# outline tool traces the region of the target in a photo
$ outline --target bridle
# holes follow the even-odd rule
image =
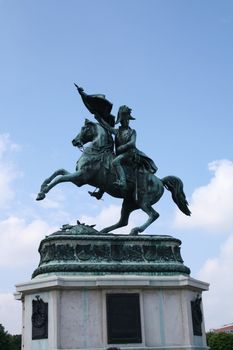
[[[87,147],[85,148],[83,144],[79,146],[78,145],[79,150],[84,154],[91,156],[95,156],[103,154],[103,153],[112,151],[112,146],[111,144],[104,146],[100,148],[91,147]],[[93,152],[90,151],[93,150]]]

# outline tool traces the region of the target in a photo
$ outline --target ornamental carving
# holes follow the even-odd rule
[[[34,272],[33,277],[41,273],[62,272],[75,272],[106,273],[145,272],[151,274],[171,274],[182,273],[189,274],[190,270],[184,265],[180,252],[180,241],[170,236],[147,236],[137,237],[133,240],[127,236],[107,235],[60,235],[52,235],[44,239],[41,243],[39,250],[41,257],[40,263],[38,269]]]
[[[48,338],[48,303],[46,303],[41,299],[39,295],[37,295],[35,300],[32,301],[32,314],[31,318],[32,324],[32,340],[37,339],[43,339]]]
[[[97,244],[93,243],[85,244],[53,244],[43,246],[41,250],[40,249],[41,259],[40,264],[54,260],[68,260],[87,261],[89,260],[98,261],[156,261],[160,262],[175,261],[182,263],[183,261],[180,254],[180,247],[162,246],[139,245],[127,244]]]
[[[198,293],[194,301],[191,301],[192,321],[193,325],[193,334],[197,336],[202,336],[202,323],[203,317],[202,313],[201,306],[202,299]]]

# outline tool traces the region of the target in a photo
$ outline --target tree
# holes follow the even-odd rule
[[[21,335],[12,335],[11,338],[11,349],[14,350],[20,350],[21,348]]]
[[[5,331],[4,327],[0,324],[0,350],[11,350],[11,339],[9,334]]]
[[[221,333],[207,333],[207,345],[210,346],[210,350],[232,350],[233,348],[233,334]]]
[[[7,331],[6,332],[4,328],[0,323],[0,350],[20,350],[21,348],[21,335],[10,335]]]
[[[213,336],[214,332],[207,332],[206,335],[207,345],[209,345],[209,341],[212,336]]]

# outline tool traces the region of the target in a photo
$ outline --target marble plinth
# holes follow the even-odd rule
[[[191,302],[204,291],[208,289],[208,285],[188,276],[140,276],[130,275],[124,276],[120,275],[92,276],[57,276],[49,275],[35,278],[27,283],[18,284],[16,298],[23,301],[23,349],[30,350],[66,350],[70,349],[89,350],[93,349],[104,350],[113,345],[108,344],[106,304],[106,295],[114,293],[138,293],[140,301],[140,311],[142,339],[140,343],[134,344],[117,344],[121,349],[154,350],[207,350],[205,338],[204,321],[202,323],[202,336],[194,336],[191,309]],[[32,324],[31,320],[32,312],[32,302],[38,295],[44,302],[48,303],[48,339],[32,340]]]

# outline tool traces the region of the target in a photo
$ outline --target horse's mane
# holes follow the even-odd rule
[[[114,143],[113,138],[110,132],[100,124],[98,123],[94,123],[97,128],[98,139],[100,143],[100,147],[102,148],[102,147],[106,149],[107,150],[111,150],[113,153],[114,147]]]

